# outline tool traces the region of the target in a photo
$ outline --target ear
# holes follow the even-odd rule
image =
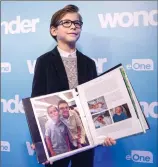
[[[50,30],[51,35],[53,36],[57,36],[57,31],[56,33],[57,30],[58,29],[52,26]]]

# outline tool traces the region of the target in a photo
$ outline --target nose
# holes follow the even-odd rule
[[[72,23],[70,28],[76,29],[75,25],[76,24]]]

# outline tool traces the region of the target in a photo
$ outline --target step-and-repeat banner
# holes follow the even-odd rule
[[[1,120],[2,129],[1,140],[2,162],[2,167],[38,167],[43,165],[37,164],[35,153],[30,147],[31,139],[24,111],[23,110],[21,99],[30,96],[31,92],[31,88],[35,65],[37,57],[50,50],[57,44],[49,34],[49,25],[52,14],[56,11],[71,3],[78,6],[84,21],[82,33],[77,45],[78,49],[88,56],[95,60],[99,74],[116,65],[122,63],[131,81],[151,129],[147,133],[118,140],[116,145],[108,148],[100,146],[95,149],[95,157],[94,166],[97,167],[157,167],[158,155],[158,134],[157,121],[158,117],[157,82],[157,41],[158,15],[157,2],[122,2],[106,2],[102,1],[98,2],[94,1],[80,2],[67,1],[51,2],[36,2],[2,2],[1,7],[1,78]]]

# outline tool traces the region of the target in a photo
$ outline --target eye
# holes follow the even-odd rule
[[[82,22],[78,21],[76,21],[75,24],[76,25],[79,27],[83,26],[82,25]]]
[[[77,21],[76,20],[75,24],[80,25],[81,25],[81,22]]]
[[[67,20],[62,22],[64,23],[63,24],[67,25],[71,24],[71,21]]]

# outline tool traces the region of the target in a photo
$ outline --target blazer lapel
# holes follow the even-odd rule
[[[69,88],[68,80],[65,68],[61,57],[58,51],[57,46],[52,50],[53,56],[53,61],[57,71],[59,79],[60,79],[60,84],[61,82],[62,88],[60,89],[66,90],[70,89]]]
[[[77,57],[77,65],[78,79],[78,83],[79,85],[85,82],[85,77],[83,76],[87,75],[84,73],[86,72],[84,64],[86,63],[82,61],[85,61],[83,60],[83,56],[82,55],[80,51],[79,53],[78,49],[76,53]]]

